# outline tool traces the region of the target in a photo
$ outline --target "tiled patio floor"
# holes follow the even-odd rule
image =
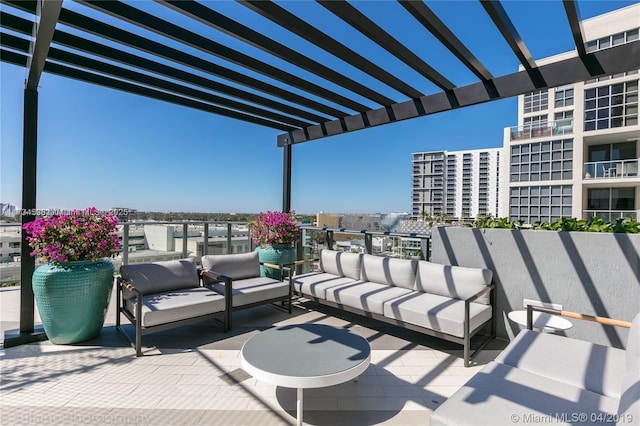
[[[320,323],[347,328],[368,338],[372,348],[372,364],[358,380],[326,388],[305,390],[305,423],[313,425],[427,425],[432,411],[485,364],[497,356],[504,343],[496,341],[476,359],[477,367],[463,368],[460,346],[305,301],[299,301],[291,315],[269,305],[234,313],[234,331],[223,333],[221,324],[215,321],[205,322],[143,337],[144,357],[137,358],[128,343],[114,328],[114,308],[110,309],[105,327],[99,338],[76,345],[56,345],[46,342],[3,349],[1,353],[0,425],[40,424],[269,425],[295,424],[295,390],[274,386],[251,377],[240,368],[239,350],[248,337],[274,325],[298,323]],[[7,306],[7,297],[16,297],[12,292],[1,291],[2,307]],[[12,311],[3,309],[3,325],[12,324],[6,317]]]

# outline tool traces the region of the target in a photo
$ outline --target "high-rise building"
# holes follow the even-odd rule
[[[498,216],[502,209],[501,183],[502,179],[501,157],[502,147],[478,150],[421,152],[412,154],[412,217],[419,218],[444,214],[448,219],[464,219],[489,215]]]
[[[530,223],[537,221],[548,221],[561,217],[587,218],[595,215],[612,222],[619,217],[638,217],[640,206],[640,179],[638,175],[640,127],[638,123],[638,70],[630,72],[604,76],[565,86],[533,91],[518,97],[518,126],[504,129],[504,164],[507,171],[504,175],[504,215]],[[605,14],[581,22],[588,53],[639,40],[640,3]],[[575,51],[535,61],[541,66],[578,55]]]

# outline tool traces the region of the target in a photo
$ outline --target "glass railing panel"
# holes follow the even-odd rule
[[[20,281],[21,269],[20,259],[21,253],[21,225],[18,223],[9,223],[5,224],[0,224],[0,255],[0,287],[19,285]],[[39,266],[38,260],[36,265]]]
[[[573,134],[573,120],[569,119],[565,119],[539,124],[532,124],[521,126],[515,126],[510,128],[510,141],[523,140],[541,137],[549,137],[559,135]]]
[[[592,217],[597,217],[603,219],[605,222],[614,223],[620,218],[628,219],[637,220],[638,215],[638,211],[634,210],[583,210],[583,219],[587,220]]]
[[[627,159],[625,160],[604,161],[594,162],[588,162],[584,163],[584,172],[583,176],[585,180],[590,179],[608,179],[612,178],[621,179],[638,177],[638,171],[639,159]]]

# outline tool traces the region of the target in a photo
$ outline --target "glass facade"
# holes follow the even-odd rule
[[[509,213],[510,220],[522,220],[526,223],[533,223],[537,221],[550,221],[562,217],[572,217],[572,185],[543,185],[541,186],[532,186],[514,187],[510,188]]]
[[[584,131],[621,127],[638,124],[638,80],[587,89],[585,91]]]
[[[530,143],[511,146],[511,160],[510,178],[511,182],[541,181],[569,179],[573,177],[573,139],[558,140]]]
[[[540,90],[538,91],[530,92],[524,95],[524,113],[539,111],[548,109],[548,90]]]
[[[624,32],[618,33],[595,40],[590,41],[586,43],[586,51],[589,53],[619,45],[630,42],[635,41],[639,39],[639,32],[638,28],[633,30],[626,31]]]
[[[572,86],[570,87],[566,87],[556,88],[555,93],[555,98],[554,100],[555,108],[560,108],[570,106],[572,106],[574,102],[574,90]]]

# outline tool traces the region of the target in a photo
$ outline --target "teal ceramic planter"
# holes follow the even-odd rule
[[[110,261],[79,261],[66,263],[58,265],[47,264],[39,266],[34,272],[32,282],[33,290],[44,331],[51,342],[57,344],[70,344],[90,339],[98,335],[102,328],[112,291],[114,267]]]
[[[255,249],[258,253],[259,261],[272,264],[281,265],[295,262],[296,258],[296,252],[295,247],[284,245],[276,245],[274,246],[268,246],[264,248],[260,247],[260,246]],[[275,279],[281,279],[281,272],[278,270],[261,266],[261,276],[263,276]]]

